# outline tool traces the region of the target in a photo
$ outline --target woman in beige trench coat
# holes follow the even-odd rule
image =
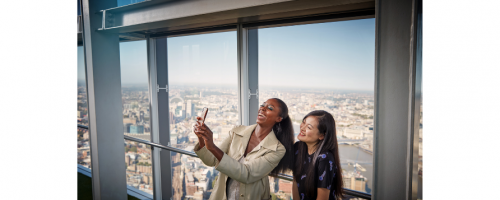
[[[285,103],[281,99],[274,98],[268,100],[261,105],[259,109],[255,125],[247,126],[236,126],[229,132],[229,136],[218,146],[214,144],[211,130],[206,125],[199,122],[194,126],[195,133],[198,137],[199,142],[195,145],[194,150],[205,165],[209,166],[214,166],[220,173],[209,200],[242,200],[271,199],[268,175],[273,174],[282,173],[292,169],[293,165],[293,159],[292,150],[294,139],[292,123],[288,115],[288,109]]]

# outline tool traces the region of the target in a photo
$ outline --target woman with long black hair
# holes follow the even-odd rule
[[[230,131],[228,136],[222,143],[217,146],[214,144],[212,131],[204,124],[199,121],[195,126],[195,132],[198,137],[199,143],[195,145],[194,151],[206,166],[214,166],[220,173],[209,200],[227,200],[245,199],[249,200],[262,199],[271,199],[268,175],[271,174],[283,173],[293,168],[293,157],[292,148],[294,140],[292,123],[288,115],[288,109],[285,103],[281,99],[274,98],[268,100],[261,105],[259,109],[255,125],[247,126],[237,126]]]
[[[336,133],[336,127],[334,117],[329,113],[322,110],[317,110],[311,112],[304,117],[300,127],[300,132],[296,139],[300,140],[294,144],[295,163],[293,171],[294,180],[292,189],[293,195],[293,199],[302,200],[325,200],[342,199],[343,195],[343,189],[342,171],[340,163]]]

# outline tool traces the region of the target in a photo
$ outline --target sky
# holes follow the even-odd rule
[[[370,91],[374,90],[375,27],[375,19],[365,19],[271,28],[259,29],[259,87],[313,88]],[[169,74],[169,85],[226,85],[237,87],[237,36],[235,31],[167,38]],[[120,58],[122,85],[147,84],[147,50],[145,41],[120,42]],[[78,46],[78,82],[84,81],[83,48]]]

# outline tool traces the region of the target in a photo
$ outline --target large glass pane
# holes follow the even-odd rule
[[[141,139],[150,141],[151,137],[148,82],[147,53],[147,45],[145,40],[140,41],[128,42],[120,42],[120,64],[122,91],[123,115],[123,127],[125,135]],[[125,150],[125,159],[126,167],[127,185],[138,189],[149,194],[153,195],[153,182],[151,148],[144,144],[131,141],[125,140],[124,146]]]
[[[77,47],[77,87],[78,85],[77,94],[77,123],[83,125],[88,126],[88,122],[87,111],[88,113],[87,99],[86,86],[84,56],[83,47],[79,46],[81,47]],[[87,129],[81,128],[77,128],[77,134],[78,164],[91,169],[90,144],[89,133]]]
[[[125,42],[120,43],[120,56],[122,91],[123,115],[123,124],[124,134],[130,136],[150,141],[151,140],[150,113],[148,82],[147,53],[146,41],[142,40],[143,41]]]
[[[334,116],[337,126],[337,135],[339,143],[339,151],[345,188],[371,193],[372,188],[373,158],[374,77],[375,33],[375,19],[355,20],[313,24],[282,27],[259,29],[259,101],[263,102],[270,98],[280,98],[288,105],[289,113],[294,125],[295,137],[300,132],[299,125],[306,114],[314,110],[325,110]],[[289,184],[284,181],[275,182],[275,192],[278,197],[289,199],[291,195]]]
[[[152,167],[151,146],[127,140],[124,140],[125,156],[126,173],[126,177],[127,185],[133,187],[149,194],[153,196],[153,178]]]
[[[192,151],[197,140],[196,136],[192,131],[192,126],[195,122],[195,117],[200,115],[203,108],[208,107],[209,111],[205,123],[213,130],[215,143],[219,143],[227,136],[229,131],[233,126],[238,124],[238,89],[236,31],[188,36],[168,38],[168,68],[170,123],[171,145],[188,151]],[[197,199],[207,198],[211,195],[212,183],[218,173],[211,167],[206,167],[199,159],[184,155],[172,153],[172,167],[174,199],[192,198]]]

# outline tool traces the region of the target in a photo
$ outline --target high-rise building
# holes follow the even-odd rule
[[[169,115],[170,119],[169,117],[170,121],[169,120],[170,124],[175,124],[175,121],[174,114],[171,110],[169,113]]]
[[[182,109],[183,111],[182,106],[177,106],[175,109],[175,116],[180,117],[182,116]]]
[[[131,123],[125,123],[124,126],[124,132],[126,133],[130,133],[130,126],[134,125]]]
[[[181,119],[185,119],[187,117],[186,113],[187,114],[186,112],[187,106],[186,104],[188,103],[186,101],[182,103],[181,118]]]
[[[142,125],[131,125],[129,131],[129,133],[139,134],[143,134],[144,132],[144,126]]]
[[[187,118],[195,116],[195,112],[194,103],[193,104],[191,100],[187,100],[186,103],[186,117],[189,117]]]

